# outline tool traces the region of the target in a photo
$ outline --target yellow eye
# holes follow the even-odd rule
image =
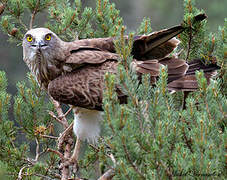
[[[30,36],[28,36],[27,39],[28,42],[31,42],[32,41],[32,37]]]
[[[51,40],[51,35],[47,34],[45,37],[46,40],[49,41]]]

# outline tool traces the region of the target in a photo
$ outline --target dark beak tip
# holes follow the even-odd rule
[[[37,44],[33,44],[30,46],[35,47],[41,48],[47,46],[47,44],[42,42],[41,42]]]
[[[48,45],[42,42],[38,44],[39,48],[47,46]]]

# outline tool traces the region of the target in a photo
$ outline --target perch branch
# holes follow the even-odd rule
[[[82,141],[78,138],[77,138],[74,150],[72,155],[70,159],[70,162],[73,163],[77,161],[79,156],[81,142]]]
[[[69,125],[68,126],[68,122],[66,118],[67,117],[65,117],[59,102],[55,100],[50,96],[53,104],[57,112],[58,116],[58,118],[62,123],[64,127],[65,130]]]
[[[61,134],[60,135],[58,138],[58,149],[62,149],[63,145],[65,141],[65,139],[71,132],[72,134],[73,124],[72,122],[67,129]]]
[[[71,163],[70,159],[71,149],[73,141],[72,135],[68,136],[65,135],[68,135],[73,126],[73,124],[72,124],[69,126],[66,116],[68,114],[64,114],[61,107],[60,103],[55,100],[50,96],[50,98],[57,112],[58,118],[63,126],[64,130],[63,135],[59,137],[58,146],[58,147],[61,152],[62,149],[64,153],[63,156],[63,160],[65,161],[62,161],[60,166],[62,169],[61,168],[61,173],[62,175],[61,180],[68,180],[70,172],[69,167],[69,166]],[[65,142],[65,146],[63,150],[63,145]],[[68,113],[70,112],[69,110]],[[65,138],[66,137],[68,138]]]
[[[64,164],[63,162],[62,172],[62,176],[61,180],[68,180],[69,174],[69,166],[68,165],[64,165]],[[68,142],[65,147],[64,158],[65,159],[69,159],[70,158],[71,146]]]

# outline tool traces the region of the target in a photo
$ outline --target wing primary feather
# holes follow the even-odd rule
[[[132,54],[136,56],[142,56],[149,52],[150,51],[154,48],[157,47],[162,44],[174,37],[183,31],[185,29],[181,26],[176,26],[169,29],[166,29],[161,31],[155,32],[149,35],[145,36],[141,36],[140,38],[136,38],[136,39],[133,44]]]
[[[184,28],[181,26],[178,26],[168,29],[156,34],[153,35],[155,36],[150,36],[150,38],[148,38],[147,43],[148,48],[145,50],[144,54],[151,50],[152,49],[160,45],[174,37],[182,32],[185,28]]]

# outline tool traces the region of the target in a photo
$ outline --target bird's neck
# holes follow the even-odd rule
[[[30,60],[26,62],[31,71],[36,78],[37,81],[40,86],[45,88],[46,89],[47,89],[49,82],[60,75],[60,71],[56,66],[56,62],[55,64],[54,58],[49,57],[44,54],[39,50],[37,50],[35,54],[32,55],[34,56],[30,58]]]

